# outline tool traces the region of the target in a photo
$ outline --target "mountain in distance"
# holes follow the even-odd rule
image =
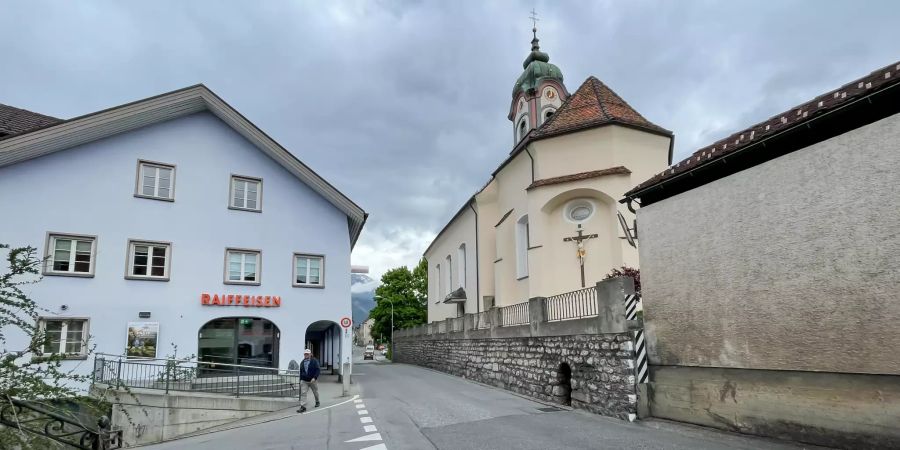
[[[351,290],[352,318],[354,325],[359,324],[367,319],[370,311],[374,308],[375,304],[374,296],[375,290],[381,283],[365,274],[357,273],[351,273]]]

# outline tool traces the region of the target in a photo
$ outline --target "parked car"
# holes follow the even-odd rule
[[[364,353],[364,360],[366,359],[370,359],[374,360],[375,349],[374,345],[370,345],[372,344],[366,346]]]

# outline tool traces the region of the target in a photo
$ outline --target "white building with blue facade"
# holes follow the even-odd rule
[[[363,210],[202,84],[68,120],[60,120],[0,105],[0,242],[16,247],[33,246],[44,256],[43,279],[27,290],[42,309],[40,323],[48,338],[42,352],[67,354],[66,368],[90,374],[89,350],[117,355],[164,358],[177,352],[179,357],[194,355],[204,361],[284,369],[309,346],[326,368],[350,361],[352,339],[337,323],[351,315],[350,254],[367,217]],[[9,336],[8,348],[27,347],[24,337]]]

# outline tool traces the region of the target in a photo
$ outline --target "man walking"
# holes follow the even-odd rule
[[[320,368],[318,360],[312,357],[309,349],[304,350],[304,358],[300,365],[300,408],[297,413],[302,413],[307,410],[306,405],[307,392],[312,389],[315,399],[315,408],[320,406],[317,380],[320,374]]]

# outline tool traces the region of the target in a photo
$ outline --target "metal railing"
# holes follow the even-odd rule
[[[95,427],[82,423],[75,417],[54,411],[39,403],[6,398],[0,401],[0,425],[32,434],[45,437],[73,448],[84,450],[104,450],[116,448],[122,448],[122,430],[111,430],[109,419],[105,416],[100,417]]]
[[[117,387],[138,388],[171,391],[188,391],[227,394],[237,396],[295,397],[299,395],[299,372],[295,370],[286,370],[248,365],[241,365],[192,360],[164,359],[128,359],[120,355],[96,354],[92,382]]]
[[[590,317],[598,315],[598,307],[596,286],[592,286],[587,288],[553,296],[547,297],[544,301],[546,316],[548,321],[557,321]]]
[[[500,326],[524,325],[530,323],[529,303],[526,302],[503,307],[500,308],[501,320]]]
[[[491,327],[491,311],[483,311],[475,314],[474,324],[476,329],[485,329]]]

